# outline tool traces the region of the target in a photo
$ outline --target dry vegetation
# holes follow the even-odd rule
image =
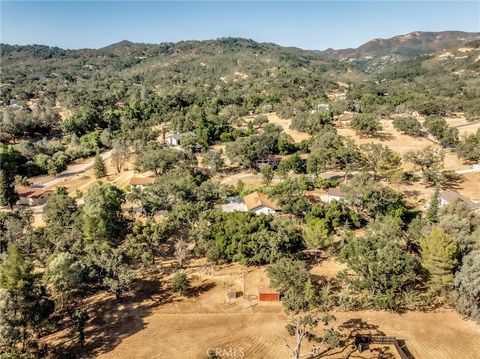
[[[169,280],[175,268],[172,258],[164,258],[155,269],[145,273],[137,280],[134,297],[125,298],[121,303],[117,303],[112,296],[101,294],[85,299],[90,311],[95,312],[95,318],[87,329],[87,346],[96,357],[103,358],[205,358],[208,348],[241,348],[245,358],[289,358],[282,338],[288,338],[284,327],[289,320],[280,303],[259,303],[254,299],[258,288],[269,283],[263,267],[246,268],[239,265],[209,266],[202,260],[192,260],[186,272],[194,276],[192,296],[187,298],[171,294]],[[410,312],[402,314],[380,311],[333,312],[337,320],[332,324],[337,327],[352,320],[362,323],[364,334],[383,334],[404,339],[409,349],[416,358],[429,359],[447,359],[455,357],[473,359],[480,350],[480,328],[472,322],[464,320],[452,310],[440,310],[431,312]],[[326,358],[346,358],[349,354],[356,358],[397,358],[393,347],[371,346],[369,350],[360,354],[351,344],[345,348],[333,350]],[[331,257],[323,259],[311,269],[312,274],[332,278],[344,267]],[[243,280],[245,274],[245,294],[253,300],[239,299],[227,301],[228,291],[243,291]],[[59,341],[69,333],[63,331],[45,339],[49,341]],[[349,329],[342,329],[347,334]]]

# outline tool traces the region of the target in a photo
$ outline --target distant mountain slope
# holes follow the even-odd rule
[[[360,73],[350,66],[322,53],[238,38],[222,38],[214,40],[151,44],[133,43],[126,40],[98,49],[65,50],[38,45],[25,46],[1,44],[2,90],[0,104],[7,104],[12,99],[23,99],[40,98],[49,94],[51,88],[60,89],[56,93],[58,102],[63,104],[65,108],[79,107],[92,102],[101,103],[105,107],[127,102],[134,98],[139,98],[143,87],[145,93],[161,95],[181,91],[208,96],[215,94],[229,102],[241,103],[249,96],[270,96],[273,102],[280,98],[296,99],[311,96],[325,100],[327,92],[339,90],[339,83]]]
[[[375,39],[368,42],[355,49],[326,50],[327,53],[343,61],[347,61],[353,64],[357,67],[370,72],[383,68],[389,64],[423,55],[426,55],[446,49],[460,46],[469,42],[480,39],[480,33],[472,33],[457,31],[447,31],[443,32],[413,32],[408,34],[395,36],[388,39]]]

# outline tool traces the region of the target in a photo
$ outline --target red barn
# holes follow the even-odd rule
[[[258,291],[258,297],[259,301],[264,302],[268,301],[273,302],[280,301],[280,292],[277,290],[269,288],[259,288]]]

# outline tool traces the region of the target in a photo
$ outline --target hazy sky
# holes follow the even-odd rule
[[[125,39],[136,42],[154,43],[194,39],[210,39],[229,36],[250,38],[262,42],[273,42],[281,45],[294,46],[306,49],[316,49],[356,47],[373,38],[385,38],[414,31],[442,31],[447,30],[480,31],[480,1],[334,1],[219,1],[215,2],[197,1],[79,1],[57,1],[49,2],[5,1],[1,0],[1,42],[13,44],[44,44],[66,48],[101,47]]]

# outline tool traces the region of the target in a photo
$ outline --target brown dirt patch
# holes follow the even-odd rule
[[[429,146],[437,148],[440,148],[440,146],[426,138],[422,137],[415,138],[410,136],[399,133],[393,126],[392,121],[383,119],[380,121],[383,128],[378,137],[372,138],[365,138],[359,137],[351,128],[341,128],[337,129],[339,134],[353,139],[357,145],[372,142],[375,143],[379,143],[387,146],[397,153],[403,156],[409,151],[416,151],[425,149]],[[446,151],[445,156],[445,161],[444,165],[446,170],[456,170],[470,167],[467,165],[463,165],[461,160],[452,152]],[[407,170],[411,170],[412,166],[406,163],[403,167]]]

